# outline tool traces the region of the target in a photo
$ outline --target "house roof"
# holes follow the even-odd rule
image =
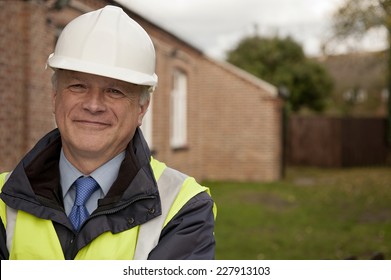
[[[219,61],[214,60],[208,57],[208,59],[217,64],[221,67],[230,72],[236,76],[247,81],[251,83],[255,86],[263,90],[268,93],[270,93],[271,97],[278,97],[278,91],[277,87],[265,81],[246,71],[234,65],[227,62]]]
[[[365,52],[344,54],[324,57],[317,60],[326,67],[336,82],[335,91],[344,91],[350,88],[358,88],[371,89],[387,87],[386,86],[387,60],[387,51],[378,51],[374,52]]]

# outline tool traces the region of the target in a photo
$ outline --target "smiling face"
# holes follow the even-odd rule
[[[144,87],[113,79],[84,73],[58,69],[53,96],[53,105],[56,122],[61,134],[64,153],[69,161],[84,174],[88,174],[123,151],[131,140],[134,135],[136,128],[140,125],[148,107],[149,100],[140,105],[140,95]]]

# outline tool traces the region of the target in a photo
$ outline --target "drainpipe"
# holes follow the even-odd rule
[[[288,88],[284,86],[280,86],[278,89],[278,95],[279,97],[282,101],[283,102],[281,110],[281,138],[282,136],[281,145],[281,178],[285,178],[287,151],[287,140],[288,134],[287,136],[288,116],[288,98],[289,100],[290,93]]]

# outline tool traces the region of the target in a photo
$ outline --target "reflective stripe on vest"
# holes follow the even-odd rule
[[[6,229],[6,242],[7,248],[10,248],[14,233],[16,218],[17,212],[16,210],[9,207],[5,207],[5,203],[1,203],[0,208],[0,216],[3,222]],[[4,184],[8,179],[10,176],[12,172],[8,172],[0,174],[0,191]]]
[[[149,252],[157,245],[161,231],[168,222],[176,215],[186,202],[199,193],[205,191],[209,192],[207,188],[199,185],[194,179],[168,167],[163,163],[151,158],[151,164],[155,177],[157,181],[162,205],[162,215],[146,223],[115,235],[110,232],[103,233],[86,246],[79,251],[74,259],[147,259]],[[18,216],[13,218],[7,216],[10,210],[5,210],[5,204],[0,200],[0,215],[6,227],[7,237],[7,246],[10,250],[10,259],[65,259],[53,225],[51,221],[40,219],[23,211],[13,211]],[[0,174],[0,189],[4,183],[5,178]],[[13,238],[11,233],[15,227],[15,232]],[[14,222],[14,226],[10,227],[12,219]],[[13,242],[12,246],[9,241]]]

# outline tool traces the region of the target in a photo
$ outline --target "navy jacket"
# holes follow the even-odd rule
[[[0,197],[11,208],[22,210],[41,218],[52,220],[66,259],[74,259],[78,251],[87,244],[95,237],[108,230],[114,233],[123,231],[143,223],[161,214],[160,200],[156,182],[149,162],[150,158],[150,152],[139,128],[136,132],[132,141],[128,146],[125,158],[121,165],[118,177],[105,197],[99,201],[96,211],[99,215],[90,220],[81,230],[89,231],[88,238],[81,234],[74,240],[76,235],[64,210],[59,177],[59,158],[61,147],[61,135],[56,128],[40,140],[36,145],[22,160],[14,170],[9,179],[3,187]],[[192,198],[162,230],[158,244],[151,252],[148,259],[214,259],[215,246],[214,231],[213,201],[207,193],[203,192]],[[5,229],[2,220],[0,226],[0,259],[8,259],[9,254],[6,247]],[[155,209],[146,214],[145,209]],[[134,198],[143,197],[135,202]],[[126,218],[132,216],[131,222]],[[144,172],[139,172],[142,168]]]

